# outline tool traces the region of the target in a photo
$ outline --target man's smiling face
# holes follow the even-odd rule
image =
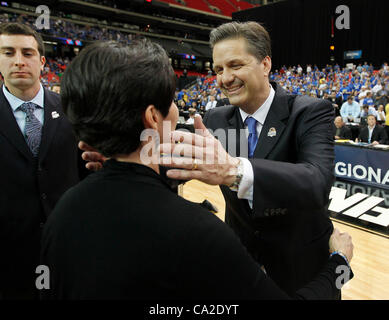
[[[227,39],[216,43],[213,49],[213,54],[214,70],[217,76],[217,81],[218,85],[222,91],[228,98],[231,104],[240,107],[244,110],[256,110],[263,102],[262,100],[269,88],[268,78],[271,66],[271,61],[268,56],[261,61],[247,51],[247,44],[245,39],[241,38]]]

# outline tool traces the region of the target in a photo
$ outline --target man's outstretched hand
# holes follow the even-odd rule
[[[93,171],[97,171],[101,169],[103,164],[108,158],[105,157],[83,141],[80,141],[78,145],[79,148],[84,151],[82,154],[82,159],[86,161],[87,161],[86,168],[89,170]]]
[[[160,145],[161,154],[169,154],[161,159],[161,164],[172,169],[167,171],[167,176],[172,179],[181,180],[187,180],[196,179],[211,185],[230,185],[235,181],[237,172],[237,166],[240,160],[229,155],[223,147],[220,141],[215,138],[206,128],[203,123],[201,116],[196,116],[194,120],[194,127],[197,134],[179,131],[173,131],[171,135],[172,142],[168,143],[164,143]]]

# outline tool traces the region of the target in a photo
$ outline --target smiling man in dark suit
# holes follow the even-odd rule
[[[169,178],[183,180],[197,179],[211,185],[220,185],[226,202],[225,221],[235,232],[254,258],[263,266],[271,278],[286,292],[291,293],[307,284],[322,269],[329,257],[328,241],[333,230],[327,209],[331,187],[334,180],[334,154],[332,124],[334,113],[331,103],[325,100],[287,94],[278,84],[268,82],[271,68],[271,49],[269,33],[259,24],[254,22],[244,23],[233,22],[222,25],[211,32],[210,41],[213,52],[214,69],[219,87],[229,100],[232,105],[212,109],[204,116],[204,125],[199,118],[195,118],[196,135],[176,131],[172,136],[172,143],[161,144],[161,152],[172,156],[165,156],[163,164],[172,168],[166,172]],[[84,144],[84,158],[90,161],[88,168],[96,170],[100,168],[104,158]],[[175,160],[182,155],[193,155],[193,163]],[[205,127],[219,131],[219,136],[227,139],[216,140]],[[241,131],[246,133],[241,140]]]
[[[35,272],[39,263],[40,241],[42,227],[57,201],[64,192],[79,181],[79,172],[77,144],[70,125],[62,111],[59,95],[43,88],[40,82],[40,73],[45,63],[43,40],[37,33],[28,27],[17,23],[5,23],[0,26],[0,69],[4,82],[0,90],[0,217],[0,250],[1,254],[0,273],[0,299],[33,299],[38,297],[38,292],[35,287],[35,279],[39,276]]]
[[[332,127],[333,107],[329,101],[307,97],[289,95],[278,84],[268,82],[271,68],[271,53],[270,38],[266,30],[256,22],[242,23],[232,22],[222,25],[211,32],[210,41],[213,52],[214,69],[219,86],[232,105],[210,110],[204,117],[206,127],[213,130],[224,129],[229,140],[222,144],[230,154],[219,153],[214,155],[214,164],[207,164],[202,161],[210,150],[220,146],[218,141],[214,139],[205,131],[205,141],[190,139],[202,152],[196,152],[197,159],[193,166],[181,165],[173,160],[171,166],[178,169],[168,170],[168,177],[176,179],[198,179],[206,183],[220,185],[226,201],[226,222],[233,229],[250,252],[280,287],[289,293],[301,287],[316,275],[328,260],[328,241],[333,229],[327,210],[330,189],[334,180],[333,168],[334,156]],[[162,151],[175,153],[177,144],[162,147]],[[247,130],[247,138],[240,141],[239,130]],[[200,130],[202,123],[196,118],[195,127]],[[228,132],[236,132],[234,143]],[[223,165],[220,160],[220,154],[225,160]],[[236,154],[227,145],[237,149]],[[189,142],[188,149],[193,147]],[[179,149],[183,150],[182,142]],[[203,142],[208,146],[203,148]]]
[[[200,299],[281,299],[290,298],[275,285],[248,253],[232,230],[202,207],[178,196],[161,175],[158,153],[150,153],[145,150],[156,150],[159,143],[156,139],[140,138],[145,134],[170,139],[168,132],[175,129],[178,117],[178,110],[173,100],[175,88],[174,72],[165,51],[157,44],[140,40],[127,45],[112,42],[96,43],[84,49],[73,61],[65,72],[61,96],[64,110],[72,124],[78,137],[110,159],[106,161],[102,170],[92,175],[65,193],[48,219],[42,236],[42,260],[50,269],[50,289],[43,292],[42,299],[129,299],[133,300]],[[350,278],[354,275],[346,266],[346,260],[352,259],[353,247],[350,236],[335,231],[330,241],[331,250],[335,251],[313,282],[290,296],[299,299],[330,299],[338,293],[339,286],[336,272],[340,267],[350,271]],[[155,81],[146,81],[154,77]],[[339,255],[342,250],[345,256]]]

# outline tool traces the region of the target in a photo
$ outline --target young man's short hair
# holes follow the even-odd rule
[[[30,36],[34,37],[37,43],[38,51],[41,56],[44,56],[45,52],[43,40],[40,34],[35,31],[30,27],[19,23],[10,22],[8,23],[4,23],[0,24],[0,35],[23,35]]]

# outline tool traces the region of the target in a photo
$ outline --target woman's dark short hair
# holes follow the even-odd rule
[[[238,39],[242,38],[246,40],[247,46],[247,51],[252,55],[256,57],[258,61],[261,61],[267,56],[271,57],[271,40],[269,34],[265,28],[260,24],[256,22],[251,21],[242,23],[238,22],[232,22],[223,24],[216,28],[211,31],[210,36],[210,45],[212,50],[216,44],[221,41],[233,39]]]
[[[34,37],[37,43],[37,45],[38,51],[41,56],[44,56],[45,52],[43,40],[39,33],[38,33],[30,27],[26,25],[24,25],[20,23],[8,22],[10,23],[1,23],[0,26],[0,35],[23,35],[30,36]]]
[[[129,154],[135,151],[140,145],[140,136],[144,127],[142,119],[143,113],[149,105],[154,105],[165,118],[168,113],[175,94],[175,80],[174,73],[165,50],[158,44],[142,39],[127,45],[120,44],[112,41],[96,43],[84,49],[72,62],[65,72],[61,86],[61,99],[64,110],[73,126],[74,131],[78,139],[86,142],[107,157],[119,154]]]

